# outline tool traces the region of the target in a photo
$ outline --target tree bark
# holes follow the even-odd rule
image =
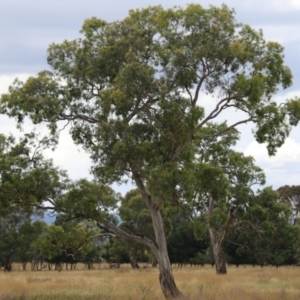
[[[4,271],[11,271],[12,269],[12,263],[10,261],[6,261],[4,265]]]
[[[227,271],[225,258],[222,247],[223,244],[229,229],[233,216],[233,211],[231,210],[230,209],[227,224],[218,233],[218,235],[216,231],[212,226],[208,225],[209,232],[211,244],[212,246],[214,259],[215,261],[216,273],[219,275],[223,275],[227,274]],[[210,195],[208,206],[208,211],[207,213],[209,218],[211,216],[213,212],[215,207],[213,198]]]
[[[225,258],[222,248],[222,246],[217,240],[216,233],[214,229],[210,227],[209,228],[209,232],[211,244],[213,252],[214,260],[215,264],[216,272],[218,275],[227,274],[227,272]]]
[[[183,297],[182,293],[180,291],[177,287],[174,278],[168,254],[167,249],[166,241],[161,238],[164,237],[164,233],[161,233],[161,236],[158,236],[162,239],[159,241],[157,241],[157,245],[154,250],[153,252],[156,258],[158,263],[159,273],[159,280],[162,291],[164,295],[167,300],[178,299],[182,299]]]
[[[134,255],[133,254],[131,249],[128,244],[126,240],[123,240],[124,244],[125,244],[126,248],[129,258],[132,269],[138,269],[139,267],[139,266],[136,260]]]
[[[47,263],[48,267],[48,270],[52,270],[52,263],[50,262]]]
[[[150,247],[157,260],[159,268],[159,280],[162,291],[164,295],[167,300],[176,299],[182,299],[183,295],[177,287],[174,278],[168,254],[165,234],[163,220],[159,208],[159,204],[155,197],[149,194],[144,184],[139,176],[134,176],[135,181],[142,195],[143,199],[149,210],[152,220],[154,230],[155,234],[155,244],[151,245],[153,247]]]
[[[177,287],[175,283],[169,258],[167,248],[166,238],[165,236],[163,220],[161,216],[157,199],[148,193],[141,178],[133,172],[133,176],[135,181],[144,201],[148,208],[151,216],[155,235],[155,241],[153,241],[142,234],[137,232],[133,234],[124,231],[108,220],[104,219],[100,222],[98,220],[97,224],[99,228],[105,231],[105,233],[92,237],[103,236],[119,237],[131,240],[145,245],[150,248],[150,249],[156,258],[159,266],[159,280],[163,294],[167,300],[182,299],[183,295]]]
[[[11,271],[12,269],[12,260],[13,256],[12,258],[13,254],[12,256],[13,251],[11,250],[8,256],[9,257],[6,257],[4,264],[4,271]]]
[[[216,272],[218,275],[223,275],[227,274],[227,270],[226,265],[224,254],[222,248],[222,246],[218,244],[216,244],[214,248],[213,246],[213,251],[215,260],[215,264]]]
[[[164,295],[167,300],[178,299],[182,299],[183,297],[182,293],[180,291],[177,287],[175,282],[170,263],[168,255],[165,251],[159,251],[158,253],[159,259],[158,257],[159,276],[159,280],[162,291]]]
[[[152,260],[152,262],[151,266],[154,268],[156,268],[158,264],[156,257],[154,256]]]

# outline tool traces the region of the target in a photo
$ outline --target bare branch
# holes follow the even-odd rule
[[[229,211],[228,215],[228,220],[226,225],[223,229],[221,235],[219,239],[219,244],[222,245],[226,237],[233,219],[233,210],[232,207]]]
[[[196,128],[196,130],[198,130],[203,127],[203,125],[209,121],[210,120],[216,117],[222,110],[225,104],[230,103],[228,102],[232,99],[227,97],[218,102],[216,106],[211,112]],[[221,104],[226,103],[223,105]]]
[[[120,237],[134,241],[145,245],[149,247],[150,249],[154,251],[156,250],[156,246],[155,245],[151,240],[144,236],[139,236],[130,234],[124,231],[112,223],[106,220],[101,221],[103,222],[98,222],[97,224],[99,228],[103,229],[103,224],[105,228],[109,230],[109,234],[113,234],[119,237]]]
[[[251,118],[240,121],[233,124],[225,129],[220,131],[213,134],[209,134],[200,136],[199,137],[195,137],[195,139],[203,139],[215,137],[220,135],[235,128],[237,126],[241,124],[248,123],[246,122],[251,122],[255,120],[255,118],[252,118],[251,116]]]

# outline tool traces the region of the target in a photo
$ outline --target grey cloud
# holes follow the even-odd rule
[[[272,184],[273,188],[277,189],[281,186],[288,185],[300,185],[299,171],[300,163],[286,163],[281,167],[273,166],[269,164],[261,164],[260,167],[264,168],[267,178],[267,185],[268,185]]]
[[[146,7],[150,5],[162,5],[165,7],[172,7],[176,5],[185,7],[188,2],[181,0],[139,0],[141,1],[129,0],[125,1],[119,0],[113,0],[109,1],[105,0],[62,0],[51,0],[28,0],[24,1],[14,0],[1,1],[0,24],[1,28],[5,27],[9,30],[10,26],[15,26],[29,28],[39,26],[39,28],[76,28],[79,30],[84,19],[95,16],[111,21],[125,17],[130,9]],[[254,24],[264,22],[273,23],[274,19],[272,15],[276,16],[276,22],[299,22],[297,11],[280,11],[272,9],[272,0],[267,0],[262,1],[254,0],[250,1],[228,0],[226,2],[229,7],[236,9],[238,19],[244,22]],[[224,1],[222,0],[203,0],[200,5],[207,7],[211,4],[219,7]]]
[[[29,49],[23,46],[21,48],[21,52],[18,44],[11,44],[10,46],[9,53],[5,48],[0,50],[0,56],[1,74],[8,74],[27,72],[31,73],[39,71],[42,66],[42,70],[46,65],[46,51],[42,51],[42,52],[37,49]]]

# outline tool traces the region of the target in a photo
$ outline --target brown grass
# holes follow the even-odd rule
[[[19,266],[15,265],[13,272],[0,272],[0,300],[35,300],[39,299],[46,300],[73,300],[93,299],[97,300],[106,299],[112,300],[116,299],[147,300],[164,299],[162,295],[158,281],[158,270],[150,268],[133,270],[127,265],[122,265],[120,269],[114,270],[102,264],[100,269],[86,270],[81,267],[74,271],[63,270],[60,274],[56,271],[18,271]],[[195,267],[173,268],[176,283],[187,299],[224,300],[228,299],[257,300],[293,300],[300,299],[300,267],[282,267],[278,269],[274,267],[254,268],[249,266],[237,268],[233,267],[228,268],[228,275],[218,277],[210,266],[204,267]]]

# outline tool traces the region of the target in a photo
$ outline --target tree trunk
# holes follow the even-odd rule
[[[159,208],[159,204],[156,198],[149,194],[143,182],[139,176],[135,176],[135,181],[142,195],[142,197],[149,210],[152,220],[154,230],[155,234],[155,244],[151,245],[150,247],[157,260],[159,268],[159,280],[162,291],[164,295],[167,300],[176,299],[182,299],[183,295],[177,287],[174,278],[168,254],[165,234],[163,220],[161,216]]]
[[[153,257],[151,266],[154,268],[156,268],[158,264],[156,257]]]
[[[4,265],[4,271],[11,271],[12,269],[12,265],[10,261],[6,261]]]
[[[222,245],[219,243],[218,243],[215,230],[213,228],[209,227],[209,232],[211,244],[213,252],[214,259],[216,271],[217,274],[227,274],[226,264],[224,254],[222,249]]]
[[[4,262],[4,271],[8,271],[10,272],[12,268],[12,260],[13,256],[13,252],[12,249],[6,258]]]
[[[46,263],[48,264],[48,270],[52,270],[52,263],[50,262]]]
[[[218,275],[222,275],[227,274],[227,272],[225,260],[224,254],[221,246],[217,244],[218,245],[215,245],[214,249],[213,249],[215,261],[216,272]]]
[[[132,252],[130,247],[129,246],[126,240],[122,241],[125,243],[126,248],[129,258],[132,269],[136,269],[140,267],[139,266],[135,258],[135,257]]]
[[[159,280],[161,287],[163,293],[166,299],[179,299],[183,297],[182,293],[180,291],[177,287],[175,283],[169,258],[167,249],[167,245],[165,235],[163,221],[159,210],[157,204],[152,200],[151,202],[151,196],[149,196],[150,207],[150,211],[152,218],[153,225],[156,239],[156,244],[153,252],[157,260],[159,269]]]
[[[31,265],[31,271],[34,271],[35,269],[35,265],[36,265],[34,260],[32,260]]]
[[[6,259],[4,263],[4,271],[11,271],[12,269],[12,257],[13,259],[12,255],[13,251],[10,251],[9,255]]]
[[[164,245],[159,245],[162,246],[160,249],[158,244],[158,248],[155,254],[158,262],[159,274],[159,280],[162,291],[164,295],[167,300],[176,299],[182,299],[183,296],[179,289],[177,288],[172,271],[171,265],[169,259],[167,251],[164,249]]]
[[[215,262],[216,272],[218,275],[221,274],[227,274],[227,272],[225,258],[222,247],[223,244],[229,229],[233,216],[233,210],[231,209],[230,208],[229,212],[227,224],[217,233],[215,229],[212,226],[208,225],[208,227],[213,254]],[[207,213],[208,217],[211,217],[215,208],[215,205],[214,200],[211,195],[209,198],[208,205],[208,211]]]

